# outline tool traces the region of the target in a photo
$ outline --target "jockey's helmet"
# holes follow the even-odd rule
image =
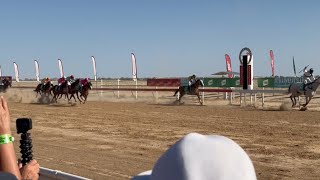
[[[72,75],[71,74],[70,79],[74,79],[74,76]]]
[[[46,80],[50,80],[50,78],[48,77],[46,77]]]
[[[313,68],[309,68],[311,69],[309,70],[311,75],[313,72]]]

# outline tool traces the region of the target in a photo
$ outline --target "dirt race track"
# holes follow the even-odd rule
[[[42,167],[60,170],[94,179],[127,179],[141,172],[151,169],[161,154],[181,137],[191,132],[196,132],[204,134],[217,134],[226,136],[232,139],[242,146],[249,155],[253,161],[258,179],[320,179],[320,112],[314,111],[266,111],[255,109],[254,107],[222,106],[213,105],[201,106],[193,104],[186,104],[179,106],[168,103],[158,104],[151,102],[118,102],[90,101],[83,105],[72,106],[68,104],[48,105],[12,100],[9,104],[12,120],[12,129],[15,130],[15,119],[19,117],[32,117],[34,129],[32,131],[34,156]],[[15,141],[16,153],[19,149],[19,141]],[[19,139],[18,135],[14,136]]]

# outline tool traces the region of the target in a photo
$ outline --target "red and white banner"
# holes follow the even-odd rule
[[[271,66],[272,70],[272,75],[274,78],[274,55],[272,50],[270,50]]]
[[[19,82],[19,74],[18,65],[14,62],[13,61],[15,73],[16,82]]]
[[[227,72],[231,73],[232,71],[231,60],[228,54],[225,54],[226,64],[226,68]],[[232,74],[228,74],[228,77],[231,78],[234,76]]]
[[[40,75],[39,64],[37,60],[34,60],[35,64],[36,76],[37,81],[39,82],[40,80]]]
[[[131,54],[132,68],[132,77],[135,82],[137,79],[137,68],[135,55],[132,53]]]
[[[61,78],[64,77],[63,67],[61,59],[58,59],[59,67],[60,72],[60,76]]]
[[[96,66],[96,62],[94,56],[91,57],[93,65],[94,76],[94,80],[97,81],[97,75]]]

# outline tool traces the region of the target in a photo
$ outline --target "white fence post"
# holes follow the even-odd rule
[[[137,78],[135,82],[136,82],[136,89],[135,98],[137,99],[138,98],[138,94],[137,87],[138,83],[137,82],[138,81]]]
[[[156,89],[156,101],[158,101],[158,91]],[[157,89],[158,89],[157,85],[156,88]]]
[[[202,103],[204,103],[204,91],[202,93]],[[201,88],[204,90],[204,86]]]
[[[119,91],[120,87],[120,79],[117,80],[118,84],[117,83],[118,87],[118,90],[117,95],[119,99],[120,97],[120,89]]]
[[[264,92],[262,94],[262,107],[264,107]],[[262,89],[264,90],[264,88]]]
[[[100,88],[102,88],[103,84],[103,82],[102,77],[100,83]],[[103,90],[100,90],[100,96],[104,95],[103,94]]]

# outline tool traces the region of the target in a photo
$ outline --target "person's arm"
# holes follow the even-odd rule
[[[8,172],[14,175],[19,179],[21,179],[21,177],[17,163],[17,161],[14,149],[13,143],[9,143],[7,144],[0,144],[0,170],[3,171]],[[11,135],[10,124],[10,119],[9,112],[6,100],[1,96],[0,101],[0,135],[8,134]]]

